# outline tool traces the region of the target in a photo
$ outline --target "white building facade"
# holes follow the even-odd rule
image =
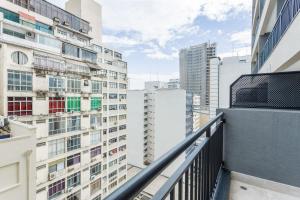
[[[230,87],[233,82],[238,79],[241,75],[246,74],[251,74],[251,56],[235,56],[233,57],[226,57],[221,60],[218,58],[211,59],[210,84],[210,106],[209,113],[210,119],[216,117],[216,109],[221,108],[230,108]]]
[[[166,89],[155,90],[157,91],[138,90],[128,91],[128,133],[129,131],[128,140],[128,163],[142,168],[150,164],[161,156],[181,141],[185,139],[186,135],[186,98],[186,91],[179,89],[172,90]],[[177,167],[184,157],[184,155],[162,174],[169,176],[176,165]]]
[[[93,17],[87,17],[86,13],[81,15],[93,21],[91,23],[72,14],[43,0],[20,1],[12,0],[2,0],[0,4],[0,58],[0,87],[0,114],[36,126],[36,186],[35,191],[37,200],[63,199],[67,200],[84,199],[99,200],[106,196],[126,181],[127,127],[127,63],[122,60],[122,54],[106,47],[101,44],[101,27],[92,27],[96,22],[91,18],[101,18],[101,6],[92,0],[84,0],[89,6],[94,5],[89,14]],[[75,0],[66,7],[71,10],[75,8],[84,12],[84,8],[82,2]]]
[[[288,71],[295,71],[300,69],[300,45],[299,47],[300,39],[299,37],[300,33],[300,14],[299,16],[300,8],[300,4],[299,0],[253,0],[252,31],[252,58],[251,62],[252,68],[252,73],[262,73]]]
[[[35,139],[36,132],[36,128],[30,125],[14,121],[9,120],[5,126],[2,126],[0,122],[0,150],[2,153],[0,161],[0,199],[11,200],[30,200],[35,199],[36,194],[35,191],[35,187],[36,167],[35,163],[36,155],[36,137]],[[0,115],[0,121],[3,119]]]

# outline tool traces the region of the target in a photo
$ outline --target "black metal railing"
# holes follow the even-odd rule
[[[300,71],[296,71],[294,72],[271,73],[261,74],[257,74],[243,75],[232,84],[230,88],[230,108],[260,108],[283,109],[287,109],[300,110]]]
[[[222,167],[223,157],[223,113],[219,113],[217,117],[212,120],[205,126],[196,133],[189,136],[187,138],[161,157],[130,180],[106,198],[105,200],[128,200],[133,199],[155,179],[165,169],[177,158],[181,155],[185,153],[185,150],[196,142],[202,135],[206,134],[206,136],[203,140],[203,142],[196,146],[192,153],[188,155],[182,164],[154,196],[153,199],[157,200],[169,198],[170,199],[202,200],[208,200],[213,196],[218,178],[218,173]]]

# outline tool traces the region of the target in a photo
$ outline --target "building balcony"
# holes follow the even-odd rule
[[[300,16],[298,15],[300,11],[300,0],[286,0],[279,14],[275,24],[271,32],[266,33],[260,41],[259,54],[257,59],[258,71],[261,72],[268,72],[283,71],[289,68],[295,64],[300,59],[299,52],[299,47],[295,41],[295,40],[299,34]],[[285,49],[288,44],[289,48]],[[254,64],[253,67],[257,67]]]
[[[252,199],[267,200],[271,199],[292,200],[300,199],[300,176],[299,169],[300,163],[299,150],[300,136],[299,131],[300,109],[300,72],[294,73],[287,73],[256,75],[245,75],[238,79],[231,87],[231,108],[218,110],[218,115],[199,130],[182,141],[157,160],[152,163],[122,186],[107,197],[106,200],[133,199],[145,191],[150,184],[181,155],[185,155],[185,159],[173,170],[173,174],[163,183],[157,187],[157,191],[151,197],[155,200],[168,199],[172,200],[179,199],[194,200],[203,199],[207,200],[211,199],[222,200],[226,199],[239,200]],[[188,155],[184,152],[193,145],[193,149]],[[200,137],[203,139],[196,143]]]

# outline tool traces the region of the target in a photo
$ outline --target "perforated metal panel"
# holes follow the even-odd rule
[[[289,109],[300,110],[300,71],[295,72],[275,73],[263,74],[259,74],[243,75],[231,85],[230,92],[230,105],[233,109],[234,107],[247,108],[260,108],[283,109]]]

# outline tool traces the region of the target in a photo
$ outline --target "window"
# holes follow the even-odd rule
[[[114,82],[109,82],[109,88],[116,88],[114,89],[118,88],[118,84]]]
[[[67,89],[68,87],[67,91],[69,92],[76,93],[80,93],[81,91],[81,83],[80,79],[78,79],[68,78],[67,83]]]
[[[91,97],[91,110],[99,110],[101,107],[101,101],[100,97]]]
[[[11,116],[23,116],[32,115],[32,97],[8,97],[8,115]]]
[[[117,138],[113,138],[109,140],[109,144],[113,144],[117,142],[118,141]]]
[[[119,86],[120,89],[127,89],[127,85],[125,84],[120,83]]]
[[[49,91],[52,92],[60,92],[65,91],[65,86],[64,79],[60,77],[49,77]]]
[[[110,105],[109,108],[109,110],[118,110],[118,105]]]
[[[3,33],[8,35],[12,35],[11,36],[23,39],[25,39],[25,35],[26,34],[15,31],[9,29],[3,28]]]
[[[92,148],[91,151],[91,158],[97,157],[96,156],[101,154],[101,146],[97,146],[99,147]]]
[[[49,164],[49,173],[59,172],[65,169],[65,160],[63,159],[61,160],[60,160],[53,162]]]
[[[110,116],[109,119],[109,121],[113,123],[113,122],[117,122],[118,117],[116,116]]]
[[[118,95],[116,94],[109,94],[109,99],[117,99],[118,97]]]
[[[68,200],[80,200],[81,198],[81,192],[79,191],[75,193],[68,196],[67,199]]]
[[[80,58],[80,48],[73,45],[67,43],[63,43],[62,48],[62,53],[66,55],[72,56],[78,58]]]
[[[94,127],[97,128],[101,126],[101,115],[97,114],[93,114],[95,115],[91,115],[90,118],[90,125],[92,129]]]
[[[108,73],[109,77],[115,78],[113,79],[117,79],[118,75],[118,73],[113,71],[109,71],[109,75]],[[112,64],[112,63],[111,62],[111,64]]]
[[[82,173],[78,172],[72,175],[67,178],[67,188],[73,188],[79,185],[80,185],[81,179],[81,174]]]
[[[58,40],[45,36],[41,34],[39,34],[38,41],[38,43],[51,47],[59,49],[61,49],[62,45],[62,43]]]
[[[19,14],[15,13],[0,7],[0,12],[2,12],[4,16],[5,19],[15,22],[19,23],[20,17],[19,19]]]
[[[55,198],[56,197],[63,193],[65,189],[65,180],[63,179],[61,180],[60,180],[54,183],[49,185],[48,193],[49,195],[49,199]]]
[[[126,140],[127,136],[125,135],[123,135],[119,137],[119,141],[121,141]]]
[[[50,158],[51,158],[57,155],[61,154],[65,152],[65,140],[63,139],[59,139],[55,140],[49,141],[48,146],[48,154]]]
[[[90,170],[90,174],[91,178],[93,176],[99,175],[101,172],[101,163],[98,163],[96,164],[92,166],[91,166]]]
[[[88,61],[92,63],[96,63],[97,61],[97,53],[92,52],[84,49],[82,49],[82,58],[83,60]]]
[[[126,150],[126,145],[122,145],[124,146],[119,147],[119,151],[122,151]]]
[[[119,125],[119,130],[125,130],[126,129],[126,125],[121,125],[120,127]]]
[[[98,81],[92,81],[92,93],[101,94],[102,92],[102,82]]]
[[[81,116],[71,116],[73,117],[68,117],[67,128],[67,132],[76,131],[81,129]]]
[[[119,107],[120,110],[126,110],[127,108],[126,104],[120,104]]]
[[[32,91],[32,73],[26,72],[17,71],[13,70],[8,70],[8,90],[13,91]]]
[[[119,73],[120,78],[124,80],[126,80],[127,76],[125,73]]]
[[[109,174],[109,179],[112,178],[117,175],[117,170],[114,171],[110,173]]]
[[[124,120],[128,117],[125,115],[120,115],[119,118],[119,120]]]
[[[91,183],[90,188],[90,195],[92,195],[99,191],[101,188],[101,179],[100,178],[95,181]]]
[[[111,127],[113,128],[109,128],[109,133],[117,132],[118,128],[116,127]]]
[[[114,160],[109,162],[109,167],[111,167],[118,164],[118,160],[116,159]]]
[[[126,159],[126,155],[124,155],[119,158],[119,162],[125,160]]]
[[[109,155],[111,156],[117,153],[118,151],[118,149],[116,148],[114,149],[109,151]]]
[[[127,99],[127,95],[125,94],[120,94],[119,97],[121,99]]]
[[[63,97],[49,97],[49,113],[53,114],[54,113],[61,112],[65,112],[65,98]]]
[[[66,122],[65,118],[52,118],[54,119],[49,119],[49,135],[54,135],[66,132],[65,126],[65,122]]]
[[[101,141],[101,132],[99,131],[94,131],[96,132],[92,132],[90,137],[90,141],[91,145],[99,144]]]
[[[92,199],[93,200],[101,200],[101,194]]]
[[[78,154],[72,155],[68,157],[67,158],[67,166],[69,167],[76,164],[80,163],[81,157],[81,156],[79,152]]]
[[[67,104],[67,112],[70,112],[75,111],[80,112],[81,108],[81,98],[79,97],[68,97]]]
[[[126,170],[126,165],[123,166],[119,168],[119,172]]]
[[[28,62],[28,58],[26,54],[22,52],[18,51],[14,52],[11,54],[12,61],[17,64],[22,65],[26,64]]]
[[[74,135],[76,136],[72,136],[67,139],[67,151],[70,151],[78,149],[81,147],[81,139],[80,135]]]

